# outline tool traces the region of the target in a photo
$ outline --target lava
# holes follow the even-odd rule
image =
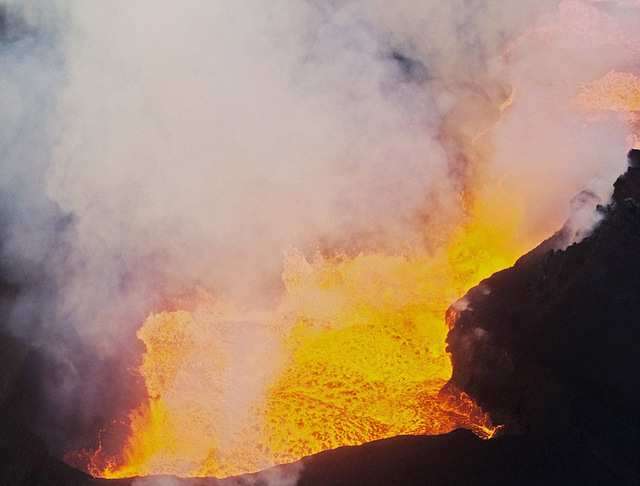
[[[448,307],[471,287],[510,264],[537,240],[517,240],[521,203],[489,175],[484,165],[489,159],[478,138],[490,132],[517,96],[514,86],[484,129],[452,144],[471,145],[480,154],[465,167],[472,175],[456,201],[462,209],[446,228],[425,227],[427,246],[409,245],[404,252],[372,251],[341,253],[287,251],[284,261],[282,279],[284,290],[276,307],[258,312],[242,309],[219,295],[197,289],[181,308],[151,314],[137,333],[147,348],[139,371],[146,385],[147,399],[124,420],[128,430],[119,447],[103,447],[78,454],[92,475],[110,478],[163,474],[186,477],[238,475],[289,462],[321,451],[403,434],[441,434],[464,426],[482,437],[491,437],[497,428],[465,392],[445,386],[453,373],[445,342],[448,329],[444,316]],[[588,112],[608,110],[624,113],[637,134],[639,81],[634,74],[613,72],[585,87],[574,103]],[[604,22],[608,17],[583,4],[564,0],[558,28],[530,30],[546,42],[571,43],[561,33],[580,33]],[[621,43],[617,36],[605,43]],[[507,63],[511,48],[503,53]]]
[[[612,70],[602,77],[583,86],[582,91],[575,97],[574,102],[577,106],[588,113],[591,117],[596,118],[608,113],[613,113],[622,117],[629,125],[632,133],[630,137],[632,146],[637,147],[640,135],[640,79],[637,75],[627,72],[618,72]]]
[[[441,434],[463,426],[487,438],[496,431],[490,420],[463,392],[442,389],[451,376],[451,363],[444,344],[448,329],[444,321],[446,308],[469,287],[514,261],[521,251],[510,243],[511,232],[504,222],[517,220],[509,206],[482,205],[481,197],[457,229],[449,234],[449,242],[432,253],[423,250],[396,256],[380,253],[325,256],[319,252],[309,258],[294,249],[285,255],[283,279],[285,290],[277,308],[270,311],[261,323],[242,322],[234,306],[203,291],[196,292],[185,310],[152,314],[137,333],[147,348],[140,371],[145,380],[148,400],[129,414],[130,432],[122,451],[115,454],[102,449],[85,453],[91,474],[109,478],[156,474],[223,477],[255,471],[325,450],[402,434]],[[235,342],[242,342],[242,351],[233,352]],[[262,344],[251,349],[256,340]]]

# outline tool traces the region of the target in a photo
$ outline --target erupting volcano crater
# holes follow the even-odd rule
[[[451,375],[451,362],[444,349],[447,327],[443,318],[450,301],[479,278],[480,265],[459,257],[462,250],[483,259],[482,270],[488,267],[486,242],[493,233],[477,224],[466,228],[447,250],[435,256],[342,255],[328,258],[318,254],[310,261],[297,251],[286,255],[284,280],[286,292],[279,305],[261,324],[240,321],[238,309],[201,291],[181,303],[189,309],[152,313],[137,334],[147,347],[139,372],[144,379],[147,396],[141,406],[130,412],[125,420],[131,430],[121,451],[111,452],[105,448],[69,454],[66,460],[77,465],[84,459],[84,470],[101,477],[125,477],[155,474],[222,477],[256,471],[272,465],[290,462],[321,451],[403,434],[441,434],[463,426],[486,438],[496,432],[488,416],[477,407],[471,397],[451,386],[442,390]],[[109,428],[100,437],[113,444]],[[497,269],[505,261],[493,255]]]
[[[640,151],[630,150],[627,171],[617,179],[629,147],[638,147],[640,126],[640,4],[638,0],[493,0],[373,2],[369,0],[181,1],[0,0],[0,483],[17,485],[265,484],[269,486],[463,484],[637,484],[638,324],[640,320]]]

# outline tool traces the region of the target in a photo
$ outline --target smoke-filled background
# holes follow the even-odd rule
[[[2,320],[5,329],[39,350],[25,354],[22,373],[24,413],[56,455],[88,445],[107,422],[132,408],[140,397],[128,368],[138,363],[142,345],[134,333],[149,312],[161,308],[165,299],[200,287],[238,302],[245,309],[269,307],[280,296],[283,254],[287,249],[398,252],[417,247],[430,251],[437,248],[448,224],[464,214],[463,194],[490,181],[518,202],[519,224],[514,239],[530,245],[559,227],[569,215],[571,197],[588,187],[587,211],[576,210],[576,226],[590,219],[595,200],[606,200],[612,179],[624,169],[624,155],[630,143],[627,113],[586,110],[575,102],[583,87],[611,72],[640,72],[640,1],[579,0],[344,1],[64,1],[0,1],[0,262],[3,283]]]

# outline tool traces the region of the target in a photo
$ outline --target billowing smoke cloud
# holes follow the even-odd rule
[[[122,395],[124,364],[141,351],[132,334],[147,314],[166,298],[199,286],[257,308],[278,297],[283,251],[292,246],[307,252],[316,247],[399,252],[411,245],[435,247],[429,231],[457,218],[462,210],[460,195],[475,177],[502,176],[508,192],[521,194],[524,214],[520,238],[529,242],[560,226],[567,215],[571,197],[598,178],[609,180],[623,169],[627,130],[617,119],[588,120],[570,104],[583,85],[611,70],[638,71],[638,2],[469,0],[411,2],[353,1],[66,1],[13,1],[0,2],[0,168],[1,263],[4,280],[23,289],[2,306],[5,326],[43,349],[54,365],[46,436],[57,452],[79,445],[67,436],[100,426],[109,415],[132,407]]]
[[[621,117],[588,117],[570,103],[580,92],[582,87],[612,70],[637,73],[639,69],[640,36],[633,25],[640,14],[640,3],[634,2],[565,0],[552,12],[542,17],[504,56],[507,67],[505,74],[509,83],[515,90],[513,103],[501,124],[496,127],[494,141],[496,149],[493,165],[495,172],[503,175],[507,184],[526,200],[523,232],[540,235],[548,230],[549,222],[559,228],[567,217],[570,199],[588,186],[602,203],[606,203],[612,190],[611,183],[625,168],[624,154],[631,142],[625,120]],[[579,210],[574,203],[572,212]]]

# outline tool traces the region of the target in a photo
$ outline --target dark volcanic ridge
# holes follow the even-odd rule
[[[519,434],[531,437],[543,434],[569,434],[612,474],[612,484],[640,484],[640,452],[638,406],[640,395],[640,248],[640,169],[633,166],[615,182],[612,202],[606,207],[598,207],[605,217],[591,235],[561,251],[552,249],[562,237],[560,232],[517,261],[513,267],[497,273],[470,291],[461,302],[463,307],[447,340],[453,363],[452,383],[469,393],[495,422],[504,424],[503,434]],[[640,151],[631,151],[629,159],[637,158]]]
[[[631,151],[629,170],[616,181],[612,203],[598,209],[604,218],[590,236],[562,250],[562,230],[520,259],[513,267],[497,273],[473,289],[450,310],[457,317],[448,338],[454,372],[450,383],[469,394],[502,426],[500,437],[485,442],[464,429],[440,436],[396,437],[358,446],[327,451],[259,473],[226,479],[182,479],[165,477],[109,481],[92,478],[49,456],[43,443],[22,422],[11,398],[26,344],[6,335],[1,335],[0,409],[0,484],[25,485],[279,485],[395,485],[640,484],[640,426],[637,411],[640,395],[640,362],[637,348],[640,342],[640,169],[636,163],[640,152]]]

